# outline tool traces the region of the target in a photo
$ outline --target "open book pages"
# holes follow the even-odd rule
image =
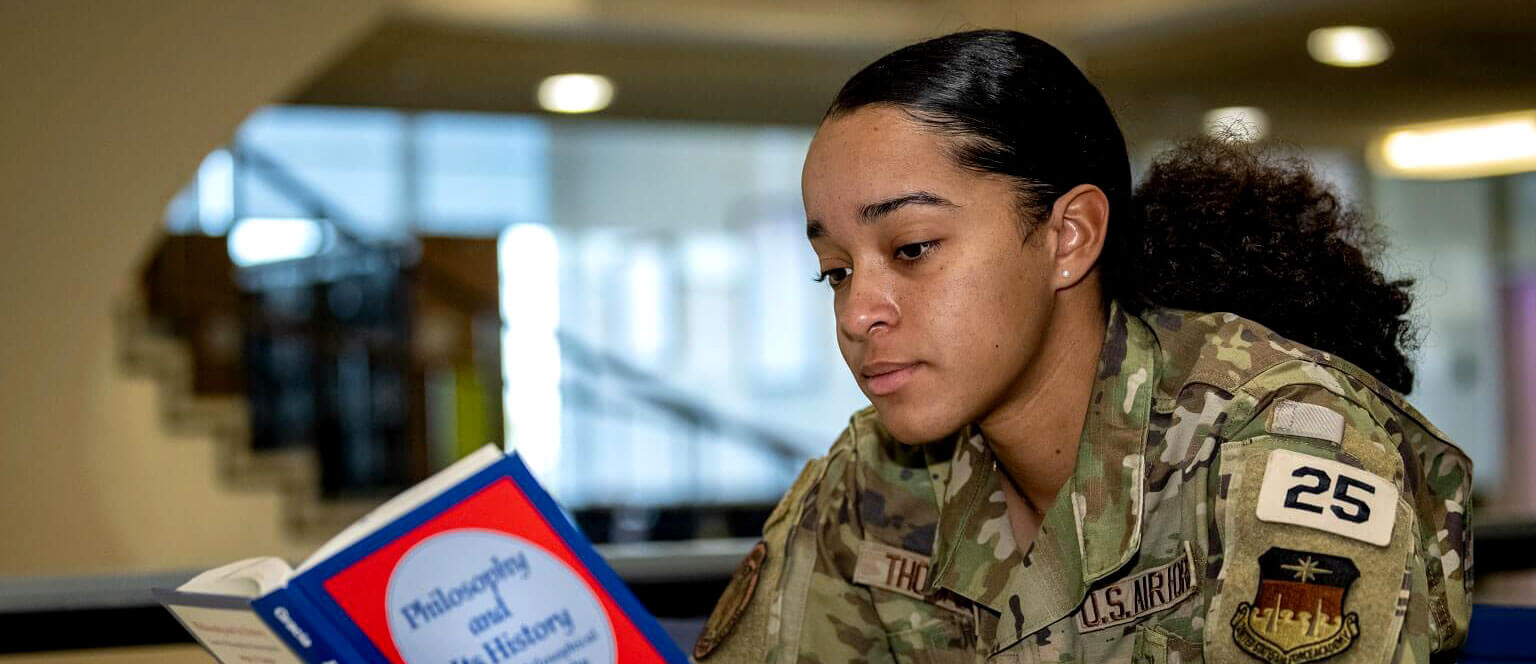
[[[295,573],[302,573],[391,522],[395,519],[466,479],[502,458],[503,453],[495,444],[488,444],[420,483],[392,498],[370,512],[329,540],[300,564]]]
[[[287,562],[277,557],[256,557],[237,561],[203,572],[177,588],[181,591],[252,598],[261,597],[274,590],[285,586],[293,571]]]

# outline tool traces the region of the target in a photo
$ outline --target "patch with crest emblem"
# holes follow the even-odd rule
[[[767,556],[767,544],[760,540],[737,568],[713,611],[708,618],[695,644],[693,651],[694,658],[701,660],[709,656],[732,631],[746,610],[755,591],[762,568]]]
[[[1240,603],[1231,621],[1233,640],[1244,652],[1271,664],[1301,664],[1325,659],[1340,654],[1353,645],[1360,633],[1358,614],[1344,611],[1349,587],[1360,575],[1353,561],[1345,557],[1273,547],[1259,557],[1259,585],[1253,602]]]

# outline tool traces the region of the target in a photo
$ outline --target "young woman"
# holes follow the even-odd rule
[[[810,462],[766,523],[763,540],[744,562],[707,623],[693,656],[708,661],[1347,662],[1423,661],[1462,642],[1470,610],[1470,464],[1462,452],[1400,396],[1411,388],[1408,281],[1388,281],[1369,262],[1376,247],[1367,225],[1296,161],[1273,161],[1238,143],[1196,139],[1161,157],[1133,194],[1124,140],[1102,96],[1059,51],[1033,37],[1005,30],[953,34],[897,50],[859,72],[840,91],[813,140],[802,174],[809,240],[832,292],[838,347],[872,406],[855,414],[827,455]]]

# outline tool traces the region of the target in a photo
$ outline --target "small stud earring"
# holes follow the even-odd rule
[[[1062,277],[1067,278],[1065,277],[1070,277],[1070,271],[1066,270],[1062,270]]]

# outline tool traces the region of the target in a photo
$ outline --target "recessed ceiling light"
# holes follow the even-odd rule
[[[610,80],[600,75],[572,73],[547,77],[539,84],[537,96],[540,106],[548,111],[563,113],[586,113],[601,110],[609,105],[613,96],[613,86]]]
[[[1311,57],[1321,63],[1342,67],[1364,67],[1378,64],[1389,58],[1393,49],[1391,41],[1381,29],[1357,26],[1336,26],[1313,30],[1308,36],[1307,47]]]
[[[1206,134],[1217,138],[1245,142],[1261,140],[1268,135],[1269,123],[1267,116],[1263,110],[1257,107],[1243,106],[1234,106],[1213,109],[1204,113],[1203,124]]]
[[[316,255],[323,251],[328,243],[328,226],[317,220],[301,218],[244,218],[234,224],[227,236],[227,250],[232,261],[239,267],[247,267],[272,262],[301,259]]]
[[[1380,173],[1397,177],[1441,179],[1484,177],[1536,170],[1536,110],[1466,118],[1395,128],[1373,143],[1369,156],[1373,169]]]

